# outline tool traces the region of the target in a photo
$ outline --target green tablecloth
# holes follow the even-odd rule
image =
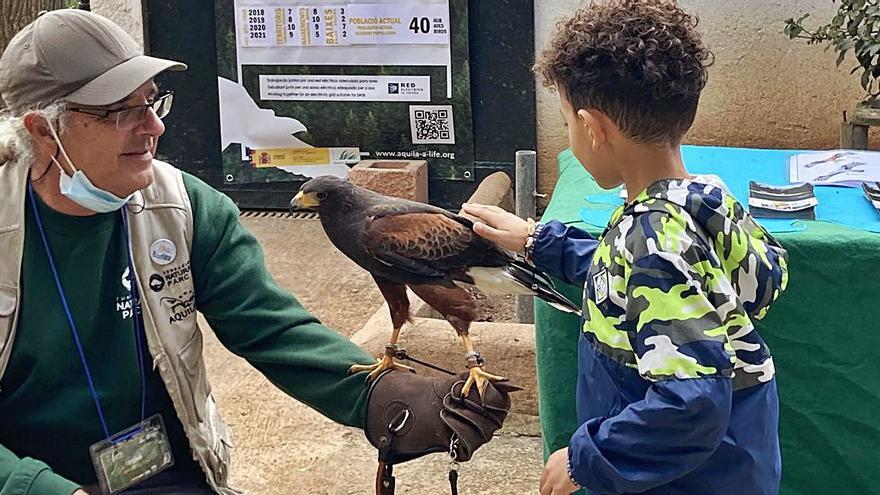
[[[880,329],[876,310],[880,304],[880,235],[822,222],[809,222],[805,231],[774,235],[790,254],[790,285],[757,328],[770,347],[776,367],[780,401],[780,432],[783,462],[782,494],[789,495],[817,495],[880,494],[880,341]],[[540,414],[546,455],[566,445],[576,428],[575,397],[579,319],[559,312],[538,300],[535,310]],[[568,150],[559,155],[559,178],[550,203],[541,220],[557,219],[599,234],[579,220],[579,211],[587,205],[584,195],[603,192]],[[581,301],[582,289],[562,284],[559,288],[575,301]]]

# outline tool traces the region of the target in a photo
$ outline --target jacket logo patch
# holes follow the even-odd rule
[[[190,291],[183,293],[179,298],[171,297],[163,297],[160,299],[160,303],[169,309],[169,323],[173,324],[184,320],[195,313],[194,293]]]
[[[607,269],[603,268],[600,272],[593,275],[592,279],[594,292],[594,300],[596,304],[600,304],[608,299],[609,284],[608,281],[608,274]]]

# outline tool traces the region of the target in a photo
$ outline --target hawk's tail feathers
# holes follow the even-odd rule
[[[515,260],[509,260],[506,265],[499,267],[472,267],[466,271],[467,283],[473,284],[485,293],[498,294],[534,295],[563,312],[582,315],[581,308],[575,304],[557,290],[552,280],[546,275],[527,263]]]
[[[543,300],[555,308],[566,313],[572,313],[582,317],[582,308],[574,303],[556,289],[555,285],[551,279],[545,274],[529,264],[518,260],[509,262],[506,268],[509,274],[515,278],[517,282],[523,285],[532,291],[535,296]]]

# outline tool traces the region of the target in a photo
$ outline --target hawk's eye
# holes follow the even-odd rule
[[[319,201],[323,201],[326,200],[327,196],[328,196],[327,193],[323,192],[318,192],[316,195]]]

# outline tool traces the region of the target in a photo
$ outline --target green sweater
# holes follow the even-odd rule
[[[238,222],[238,210],[231,200],[193,176],[184,174],[184,182],[194,210],[194,228],[191,258],[197,305],[222,343],[234,353],[246,359],[282,390],[341,424],[363,426],[367,392],[362,374],[349,376],[347,370],[353,363],[371,363],[375,360],[339,334],[321,325],[291,294],[277,286],[266,269],[262,250],[255,238]],[[43,495],[70,494],[80,486],[96,483],[88,447],[105,437],[55,284],[30,204],[26,204],[26,235],[21,284],[21,307],[11,359],[0,383],[0,495],[15,494]],[[38,201],[39,211],[111,435],[141,421],[141,385],[127,276],[126,244],[120,212],[81,217],[62,215]],[[181,426],[157,371],[147,370],[147,417],[161,412],[172,444],[176,467],[197,469]]]

